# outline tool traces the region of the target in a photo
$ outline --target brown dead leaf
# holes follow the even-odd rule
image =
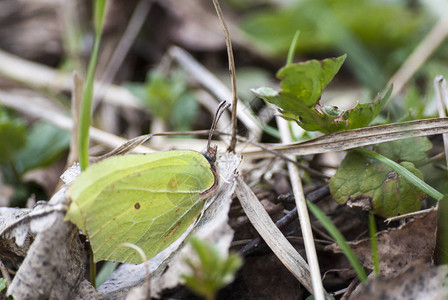
[[[448,288],[446,285],[446,278],[448,275],[448,265],[435,266],[431,266],[427,264],[420,264],[409,267],[399,274],[392,277],[378,277],[370,279],[366,285],[360,285],[350,297],[349,299],[366,299],[375,300],[394,299],[398,300],[417,299],[429,299],[438,300],[447,299],[448,295]]]
[[[380,265],[380,271],[382,275],[398,274],[405,267],[416,261],[427,262],[431,262],[433,257],[436,243],[437,221],[437,211],[432,209],[429,213],[421,217],[416,217],[411,221],[399,227],[383,231],[377,233],[378,245],[378,250]],[[359,241],[349,243],[351,247],[364,266],[370,269],[373,269],[370,239],[364,239]],[[335,243],[325,248],[328,250],[332,250],[337,253],[342,252]]]

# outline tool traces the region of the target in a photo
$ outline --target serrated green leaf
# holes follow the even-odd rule
[[[426,196],[425,194],[393,170],[377,160],[368,158],[357,152],[349,152],[341,164],[336,173],[330,180],[330,190],[335,200],[340,204],[345,204],[358,207],[384,217],[390,217],[419,210],[421,206],[421,202]],[[422,173],[410,162],[402,162],[401,165],[419,178],[423,179]]]
[[[6,112],[0,109],[0,163],[4,163],[8,162],[12,163],[14,155],[18,150],[25,146],[26,142],[26,127],[24,123],[19,119],[8,116]]]
[[[257,96],[278,106],[284,118],[290,120],[294,120],[304,129],[310,131],[320,131],[324,133],[328,133],[345,130],[359,128],[367,126],[379,113],[385,104],[391,92],[391,88],[383,98],[379,98],[373,103],[357,104],[354,108],[344,111],[334,106],[321,106],[319,100],[325,88],[339,70],[347,56],[344,55],[337,58],[329,59],[325,59],[321,61],[313,60],[296,64],[291,64],[282,68],[276,76],[281,80],[281,86],[282,90],[278,92],[268,87],[264,87],[252,90]]]
[[[393,141],[385,143],[378,144],[375,151],[380,154],[387,157],[392,160],[397,162],[402,161],[406,161],[415,162],[420,161],[428,157],[427,156],[426,152],[432,148],[432,144],[427,137],[418,137],[416,138],[408,139]]]
[[[26,147],[17,152],[15,157],[16,165],[16,169],[22,174],[27,171],[35,168],[48,166],[59,157],[68,148],[70,141],[70,133],[46,122],[41,121],[34,124],[27,136]]]

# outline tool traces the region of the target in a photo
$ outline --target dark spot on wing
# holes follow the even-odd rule
[[[134,208],[138,210],[139,208],[140,210],[140,206],[141,207],[139,203],[135,203],[134,206]]]

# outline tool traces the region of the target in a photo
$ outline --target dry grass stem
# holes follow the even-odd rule
[[[68,131],[71,131],[73,127],[73,123],[71,119],[65,115],[49,109],[40,105],[35,105],[37,97],[29,97],[0,91],[0,103],[8,107],[16,110],[25,114],[45,120],[59,127]],[[119,146],[126,142],[126,140],[113,134],[91,127],[89,133],[92,140],[98,143],[114,148]],[[134,150],[137,152],[154,152],[154,150],[144,146],[140,146]]]
[[[218,0],[213,0],[213,3],[224,32],[226,45],[228,56],[229,70],[231,79],[232,93],[232,128],[231,141],[229,146],[228,151],[234,152],[236,145],[237,118],[238,96],[237,91],[236,74],[236,70],[235,66],[231,40],[229,31],[228,29]]]
[[[71,91],[72,87],[72,80],[71,75],[62,73],[59,71],[49,67],[36,63],[25,60],[1,50],[0,51],[0,74],[7,78],[24,84],[27,86],[32,86],[40,88],[48,88],[59,91]],[[107,103],[119,106],[138,108],[142,108],[142,104],[125,88],[114,85],[106,84],[102,93],[98,93],[97,96],[104,98]]]
[[[135,8],[130,20],[113,54],[101,80],[99,85],[94,94],[105,95],[102,91],[106,84],[108,84],[112,82],[124,60],[135,40],[140,30],[144,23],[152,5],[152,1],[144,0],[140,0]],[[101,102],[102,98],[95,97],[94,106],[95,107]]]
[[[448,20],[445,13],[432,28],[418,46],[401,66],[399,70],[390,78],[389,83],[393,84],[394,88],[390,97],[390,99],[394,98],[402,89],[415,73],[432,54],[446,38],[448,35]]]
[[[231,99],[233,96],[231,91],[214,75],[203,66],[196,61],[191,55],[181,48],[173,46],[169,49],[169,53],[173,58],[176,61],[188,72],[206,89],[218,99],[222,100]],[[238,118],[245,126],[252,137],[257,141],[261,136],[262,130],[257,120],[245,105],[239,99],[237,114]]]
[[[266,243],[283,264],[311,294],[313,292],[309,269],[306,262],[289,242],[282,233],[276,226],[260,202],[244,180],[237,176],[237,185],[235,192],[246,214],[253,225]]]
[[[443,118],[447,116],[446,112],[448,108],[448,91],[446,83],[446,80],[441,76],[437,76],[434,80],[434,87],[436,95],[437,106],[439,117]],[[441,136],[443,136],[443,140],[446,163],[448,168],[448,134],[445,133]]]
[[[435,118],[422,120],[405,122],[393,124],[374,126],[329,134],[303,142],[284,145],[265,145],[282,154],[303,155],[322,153],[334,151],[341,151],[364,146],[391,141],[409,138],[439,134],[448,132],[448,118]],[[241,153],[247,158],[256,158],[269,156],[270,154],[263,150],[246,150]]]
[[[298,213],[307,259],[310,269],[314,298],[318,300],[325,300],[325,292],[323,287],[317,255],[315,247],[311,224],[309,217],[306,201],[304,194],[300,176],[300,171],[297,165],[289,161],[287,164],[292,188]],[[277,116],[276,118],[282,141],[284,143],[290,144],[292,141],[291,133],[289,127],[288,121],[285,120]],[[289,158],[295,160],[295,157],[292,156]]]

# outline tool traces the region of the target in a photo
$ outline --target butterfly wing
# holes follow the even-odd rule
[[[85,201],[80,198],[72,198],[75,212],[80,210],[81,222],[90,240],[94,254],[95,261],[104,260],[113,260],[122,262],[139,263],[141,259],[134,250],[127,248],[119,248],[120,244],[125,242],[134,244],[143,249],[148,258],[152,257],[175,241],[194,221],[200,213],[205,201],[202,194],[214,186],[216,178],[207,159],[201,153],[194,151],[170,151],[146,155],[129,155],[109,158],[87,169],[81,176],[90,171],[93,175],[87,174],[86,177],[95,177],[99,183],[83,187],[89,192],[79,193],[87,196]]]

